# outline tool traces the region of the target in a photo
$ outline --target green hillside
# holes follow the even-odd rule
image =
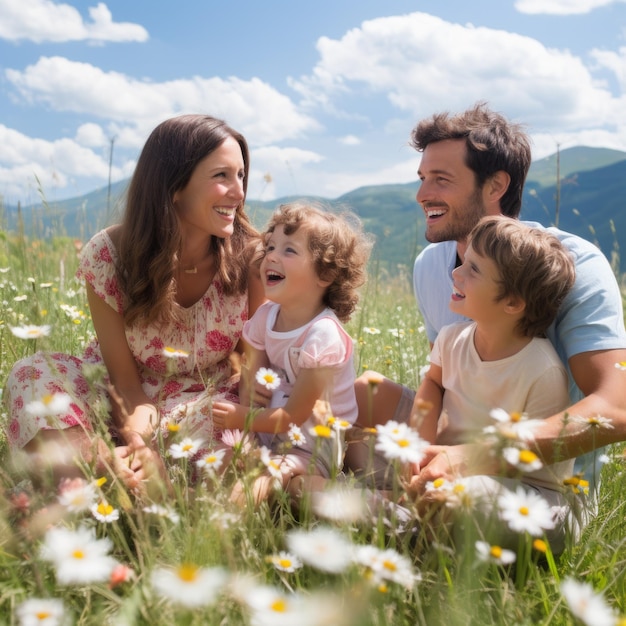
[[[619,265],[614,253],[626,249],[626,153],[607,149],[578,147],[560,151],[561,185],[557,188],[556,154],[534,162],[530,170],[523,201],[522,218],[553,225],[558,221],[560,227],[595,242],[622,273],[626,272],[626,252]],[[416,202],[415,197],[419,182],[361,187],[333,200],[316,198],[333,208],[348,208],[362,217],[366,229],[377,237],[373,258],[377,264],[391,272],[397,271],[397,265],[410,267],[417,252],[425,245],[423,212]],[[110,196],[106,187],[86,195],[50,205],[39,204],[22,208],[20,212],[25,232],[36,237],[46,237],[59,233],[85,240],[100,228],[116,221],[128,180],[112,185]],[[297,197],[286,197],[270,201],[247,200],[248,212],[256,226],[262,229],[274,207]],[[0,216],[0,222],[4,230],[18,230],[18,208],[6,206]],[[557,217],[557,191],[559,197],[559,209]]]

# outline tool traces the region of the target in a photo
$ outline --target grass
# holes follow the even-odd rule
[[[581,541],[570,545],[559,558],[534,548],[530,537],[521,535],[516,564],[505,567],[479,561],[474,546],[482,532],[468,512],[461,537],[452,542],[443,525],[404,533],[395,517],[375,510],[373,518],[336,521],[313,513],[307,499],[296,516],[284,496],[272,507],[237,509],[228,503],[229,487],[235,479],[250,480],[259,470],[254,458],[238,458],[221,478],[190,484],[187,460],[166,457],[174,492],[150,494],[163,509],[162,515],[143,510],[149,502],[140,502],[111,477],[97,488],[100,498],[120,513],[117,522],[98,522],[90,511],[71,513],[56,500],[57,486],[46,482],[33,489],[19,468],[9,473],[3,443],[0,500],[0,624],[16,624],[18,605],[30,598],[60,599],[75,624],[205,624],[347,624],[356,626],[501,624],[556,625],[599,622],[578,622],[560,587],[567,578],[587,584],[615,613],[615,622],[626,612],[626,478],[622,446],[613,446],[603,469],[598,514],[588,526]],[[60,238],[47,242],[0,234],[0,385],[16,360],[39,349],[79,354],[93,333],[83,289],[73,278],[77,263],[74,241]],[[428,347],[411,294],[408,269],[399,268],[395,277],[378,271],[363,294],[360,308],[347,328],[356,341],[358,370],[374,369],[400,382],[414,386],[427,359]],[[42,557],[41,547],[51,526],[90,527],[98,540],[111,541],[106,552],[134,572],[127,579],[121,569],[116,580],[64,584],[60,567]],[[274,563],[286,565],[294,555],[271,559],[294,545],[297,531],[309,532],[322,528],[339,534],[324,538],[325,555],[291,572],[279,570]],[[50,324],[52,334],[39,340],[19,340],[8,327]],[[386,564],[379,570],[366,554],[340,562],[345,546],[373,546]],[[203,574],[215,577],[194,597],[200,606],[186,607],[176,582],[185,590],[201,584]],[[30,623],[56,624],[50,609],[42,609]],[[353,486],[349,476],[336,486]],[[304,535],[310,549],[316,535]],[[166,582],[157,584],[165,569]]]

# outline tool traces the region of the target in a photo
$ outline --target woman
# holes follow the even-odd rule
[[[123,221],[96,234],[84,248],[77,276],[84,278],[96,337],[80,359],[64,354],[37,354],[16,363],[9,377],[5,396],[10,415],[8,438],[11,445],[25,450],[65,474],[77,450],[84,460],[108,464],[131,488],[145,478],[160,459],[150,446],[160,428],[166,433],[168,423],[178,423],[192,435],[209,440],[214,436],[208,408],[211,396],[237,400],[237,376],[231,373],[230,356],[239,344],[243,323],[262,300],[262,290],[251,264],[259,240],[244,211],[250,155],[245,138],[220,120],[205,115],[184,115],[163,122],[152,132],[143,149],[130,184]],[[71,397],[69,408],[51,420],[27,410],[32,401],[63,393]],[[105,364],[107,376],[94,386],[85,365]],[[117,446],[111,451],[96,434],[111,429]],[[59,451],[71,451],[71,457],[55,455]]]

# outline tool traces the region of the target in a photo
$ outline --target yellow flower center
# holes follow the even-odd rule
[[[535,539],[533,542],[533,548],[540,552],[545,553],[547,552],[547,543],[544,541],[540,539]]]
[[[520,514],[525,516],[529,515],[529,511],[528,507],[524,506],[523,506],[519,508],[519,512]]]
[[[518,412],[514,412],[510,414],[510,421],[515,423],[521,421],[522,419],[522,414]]]
[[[179,567],[177,572],[178,576],[183,582],[190,583],[194,582],[198,576],[198,572],[199,568],[192,564],[184,564]]]
[[[205,462],[207,465],[210,464],[214,464],[217,460],[217,456],[215,455],[210,455],[205,458]]]
[[[465,486],[462,484],[456,484],[453,489],[454,493],[461,493],[465,490]]]
[[[388,560],[384,560],[386,561],[383,561],[383,565],[384,569],[394,572],[397,570],[397,565],[393,562]]]
[[[519,454],[519,461],[522,463],[529,464],[534,462],[538,459],[537,455],[533,452],[529,450],[521,450]]]
[[[443,486],[445,483],[445,479],[444,479],[440,477],[433,481],[433,485],[435,488],[439,488]]]
[[[282,613],[287,611],[287,604],[285,600],[283,599],[277,599],[271,603],[270,607],[272,611]]]
[[[50,405],[53,400],[54,396],[50,394],[45,394],[42,399],[42,403],[46,406]]]
[[[173,432],[178,432],[180,429],[180,425],[176,423],[168,423],[167,425],[168,431]]]
[[[314,428],[315,435],[318,437],[325,438],[330,438],[331,436],[331,431],[330,427],[323,425],[316,425]]]
[[[278,562],[279,566],[286,569],[292,566],[292,563],[290,559],[282,558],[278,560]]]
[[[275,379],[273,375],[269,374],[265,374],[263,377],[263,379],[267,384],[271,384],[273,383]]]
[[[497,559],[501,558],[502,554],[502,548],[498,546],[491,546],[490,551],[490,555],[495,558]]]
[[[189,443],[182,445],[182,450],[186,452],[187,452],[193,448],[193,444]]]
[[[85,553],[82,550],[78,549],[72,553],[73,558],[80,560],[84,558],[85,557]]]
[[[51,612],[45,611],[42,611],[35,613],[35,618],[36,616],[37,620],[42,621],[46,620],[52,616]]]
[[[107,482],[107,478],[103,476],[103,477],[98,478],[95,482],[95,483],[97,487],[101,487]]]
[[[106,516],[110,515],[113,511],[113,506],[107,503],[103,502],[102,502],[98,505],[97,509],[98,513],[104,516]]]
[[[401,448],[405,448],[409,446],[410,444],[409,440],[407,439],[400,439],[397,441],[397,445]]]

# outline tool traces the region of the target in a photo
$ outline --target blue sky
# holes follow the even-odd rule
[[[536,159],[577,144],[626,150],[626,0],[314,0],[239,0],[233,3],[213,0],[114,0],[96,1],[0,0],[0,194],[6,204],[37,202],[39,180],[49,202],[75,196],[107,185],[112,141],[112,180],[128,178],[147,135],[163,118],[196,111],[221,117],[247,136],[252,152],[249,198],[268,200],[287,195],[319,195],[330,199],[364,185],[415,181],[420,156],[407,146],[410,131],[418,120],[440,110],[459,111],[482,99],[507,116],[528,126]]]

